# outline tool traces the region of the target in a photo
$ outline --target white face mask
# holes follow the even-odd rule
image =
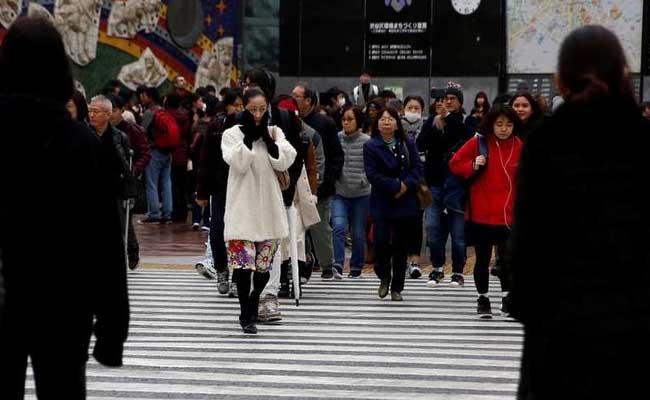
[[[344,98],[340,98],[339,100],[338,98],[338,103],[339,107],[344,107],[346,104],[346,99]]]
[[[406,111],[405,116],[406,120],[411,123],[414,123],[420,120],[422,117],[421,113],[407,112]]]

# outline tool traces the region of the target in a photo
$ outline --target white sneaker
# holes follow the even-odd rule
[[[212,280],[217,278],[217,272],[214,268],[212,264],[212,259],[205,259],[195,264],[195,268],[198,273],[207,279]]]

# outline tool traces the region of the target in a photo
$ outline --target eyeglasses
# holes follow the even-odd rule
[[[94,109],[92,108],[88,110],[88,113],[91,114],[108,113],[108,111],[100,109]]]
[[[305,98],[305,96],[303,95],[295,94],[291,93],[293,94],[291,95],[294,99],[298,99]]]
[[[259,113],[260,114],[264,114],[267,110],[267,108],[265,107],[248,107],[245,109],[251,113],[251,114],[255,114]]]

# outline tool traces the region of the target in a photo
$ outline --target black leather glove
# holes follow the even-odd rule
[[[254,116],[248,111],[243,111],[241,121],[241,129],[244,134],[244,144],[250,149],[252,149],[252,143],[260,138],[262,133],[258,126],[255,125]]]
[[[275,128],[271,129],[267,128],[262,136],[262,138],[264,141],[267,147],[267,151],[268,151],[272,158],[277,159],[279,158],[279,150],[277,145],[275,142],[274,138],[272,137],[272,133]]]

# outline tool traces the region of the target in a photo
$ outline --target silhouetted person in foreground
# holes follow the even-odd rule
[[[60,34],[46,19],[18,18],[9,30],[0,51],[0,178],[3,190],[0,199],[0,249],[4,298],[0,312],[0,400],[23,399],[28,356],[32,364],[38,399],[85,399],[85,371],[91,334],[95,333],[94,357],[105,366],[121,366],[123,346],[127,336],[129,314],[126,279],[126,269],[117,203],[97,157],[99,142],[87,126],[72,119],[64,106],[73,96],[73,78]]]
[[[557,75],[558,86],[566,102],[539,130],[531,133],[524,147],[520,162],[513,232],[511,236],[512,300],[512,315],[524,324],[525,337],[518,399],[623,399],[642,398],[647,391],[647,364],[650,354],[650,250],[647,243],[650,233],[647,154],[650,147],[650,125],[640,115],[632,87],[623,49],[615,35],[603,27],[587,26],[572,32],[565,40],[560,50]]]

